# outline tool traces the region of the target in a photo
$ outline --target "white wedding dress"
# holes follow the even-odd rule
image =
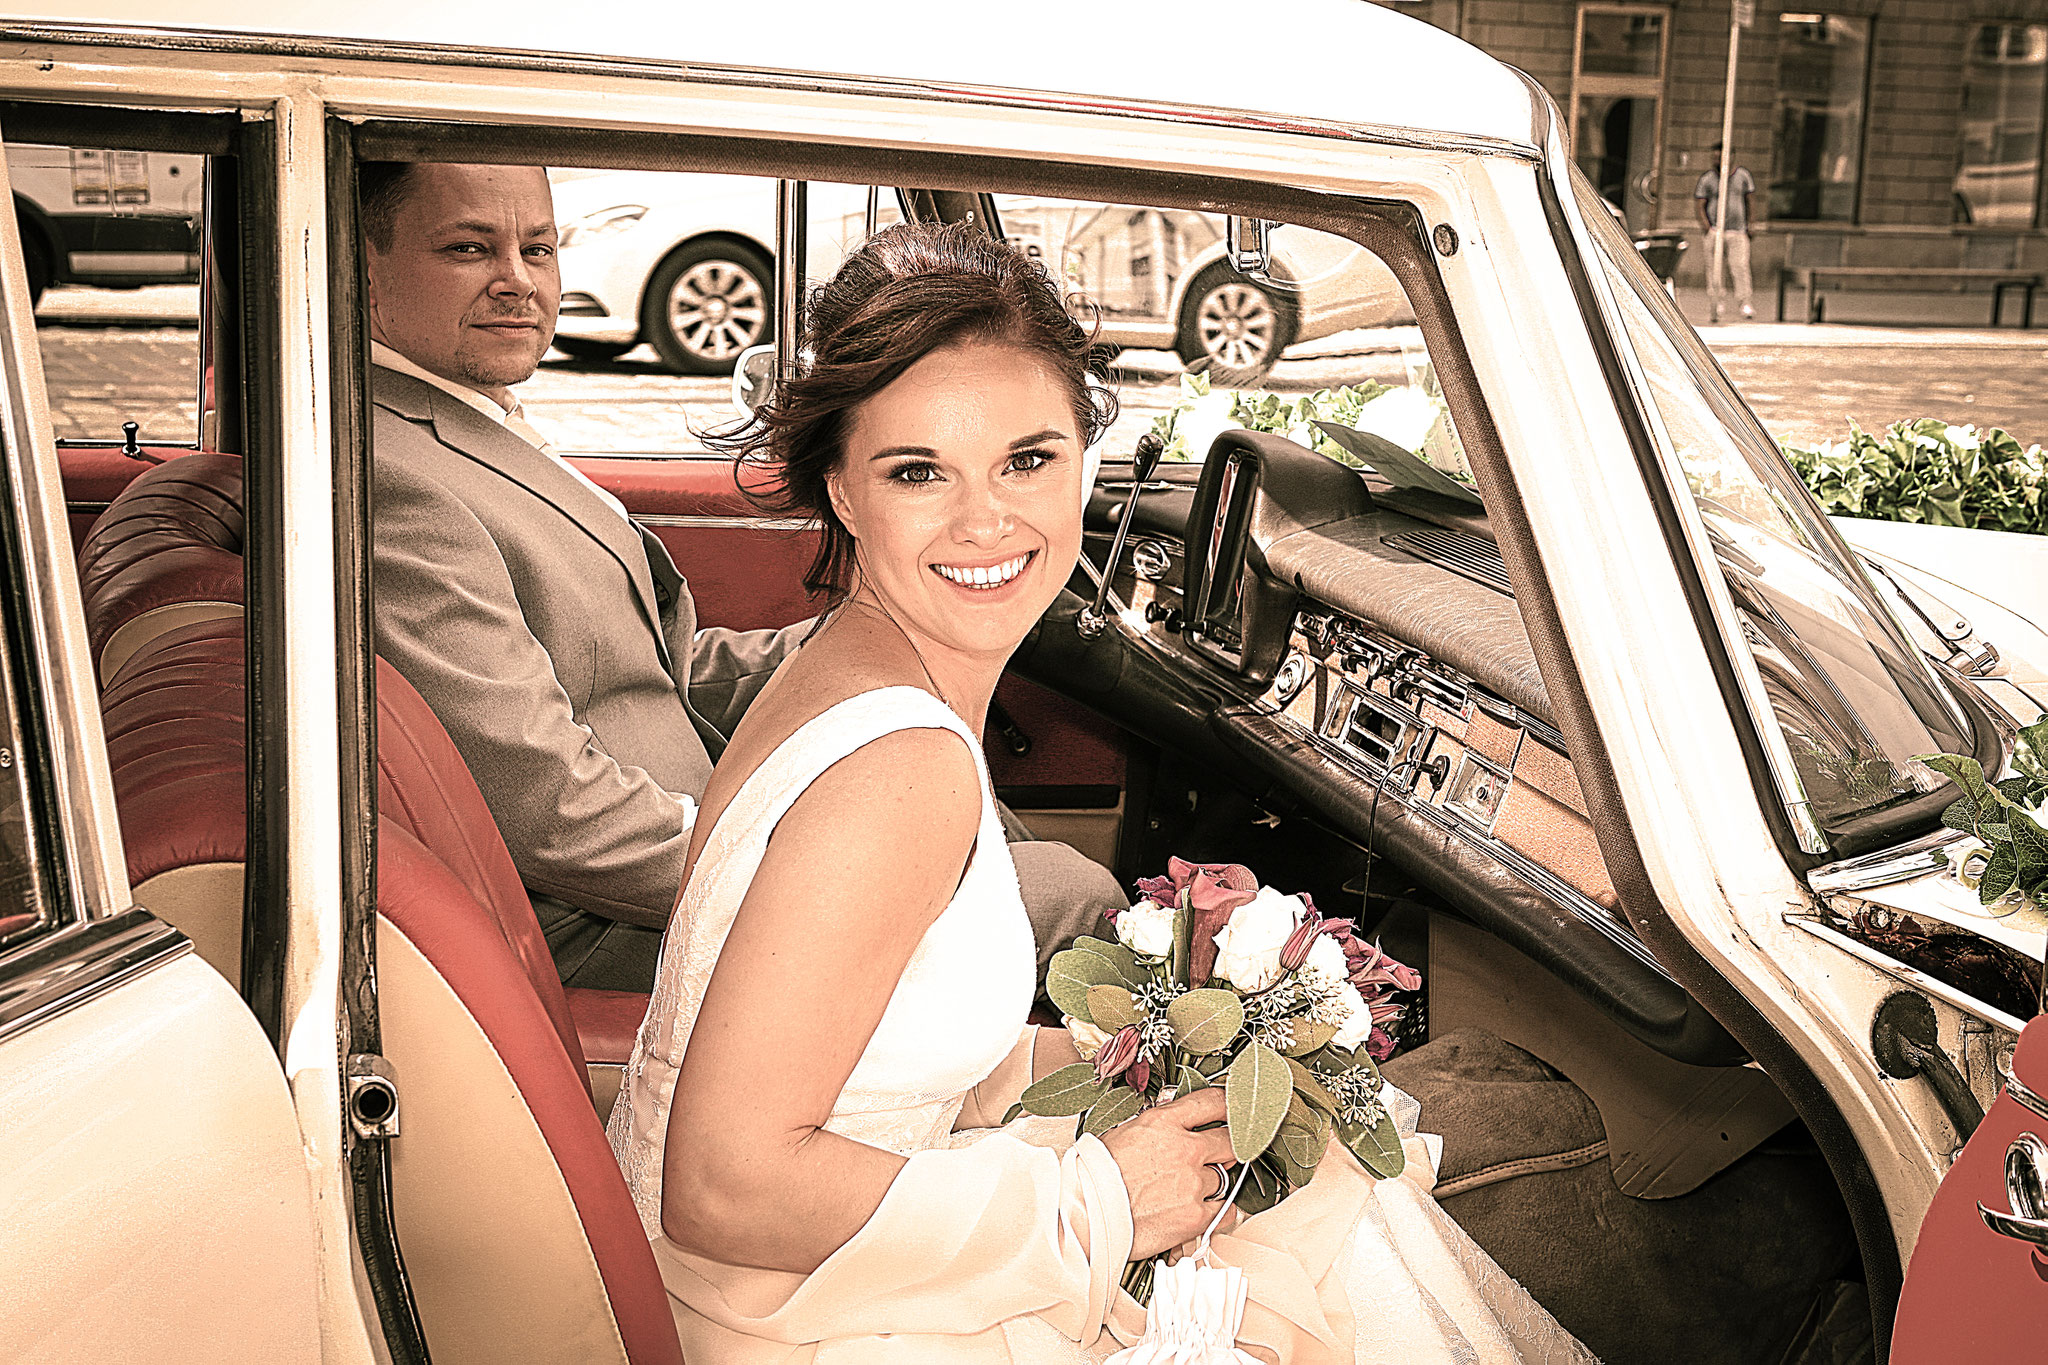
[[[1097,1138],[1073,1139],[1073,1119],[1023,1119],[1001,1130],[992,1125],[1029,1080],[1030,1030],[1019,1033],[1033,994],[1034,946],[977,741],[950,709],[924,689],[890,686],[842,701],[799,728],[751,775],[716,821],[669,928],[653,996],[608,1130],[668,1288],[686,1360],[718,1363],[919,1361],[1032,1365],[1103,1360],[1143,1333],[1145,1312],[1117,1287],[1132,1242],[1128,1199],[1115,1164]],[[925,933],[824,1127],[910,1158],[864,1229],[808,1276],[729,1265],[685,1251],[661,1231],[661,1176],[670,1102],[695,1019],[735,916],[778,821],[807,787],[837,761],[890,732],[924,728],[953,730],[975,755],[984,793],[980,834],[955,897]],[[1334,1145],[1309,1186],[1211,1242],[1212,1259],[1244,1268],[1251,1293],[1238,1341],[1264,1358],[1295,1363],[1582,1362],[1592,1358],[1445,1216],[1427,1193],[1433,1178],[1425,1145],[1411,1140],[1408,1174],[1378,1183]],[[830,941],[830,883],[821,877],[820,938]]]

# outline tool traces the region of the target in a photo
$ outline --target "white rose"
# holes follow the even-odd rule
[[[1279,960],[1286,942],[1308,912],[1300,898],[1281,894],[1269,887],[1261,887],[1254,899],[1237,908],[1215,939],[1217,954],[1214,972],[1245,992],[1261,991],[1275,982],[1281,974]]]
[[[1091,1023],[1071,1016],[1063,1016],[1063,1024],[1083,1060],[1092,1061],[1103,1046],[1109,1041],[1110,1035]]]
[[[1312,944],[1304,965],[1308,969],[1319,970],[1338,982],[1348,981],[1349,968],[1341,945],[1326,933],[1318,935]]]
[[[1374,1026],[1370,1009],[1355,986],[1345,979],[1340,987],[1339,998],[1347,1016],[1332,1039],[1336,1045],[1354,1051],[1367,1040]]]
[[[1153,957],[1167,957],[1173,949],[1175,911],[1146,899],[1131,906],[1117,916],[1116,929],[1120,941],[1137,953]]]

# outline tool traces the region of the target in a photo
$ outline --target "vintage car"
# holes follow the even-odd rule
[[[789,202],[777,297],[800,300],[804,183],[879,186],[919,216],[998,223],[1000,196],[1222,214],[1233,269],[1270,279],[1283,241],[1309,233],[1397,280],[1414,325],[1277,365],[1257,389],[1125,373],[1080,573],[1018,655],[988,740],[999,789],[1026,820],[1137,877],[1175,855],[1240,862],[1346,916],[1424,969],[1428,994],[1408,1040],[1504,1039],[1571,1095],[1571,1141],[1474,1166],[1452,1131],[1438,1196],[1485,1243],[1502,1211],[1555,1241],[1502,1263],[1608,1359],[1709,1359],[2033,1361],[2048,1339],[2048,1025],[2041,1024],[2042,907],[1980,901],[1952,872],[1951,789],[1918,756],[1962,752],[2001,772],[2048,691],[2048,642],[1998,585],[2013,558],[1886,536],[1862,559],[1816,506],[1567,156],[1557,110],[1536,84],[1441,32],[1369,4],[1299,0],[1272,27],[1313,37],[1277,62],[1244,61],[1241,9],[1055,4],[989,35],[945,6],[906,5],[888,15],[769,0],[727,25],[679,5],[305,7],[192,0],[172,26],[154,5],[107,0],[0,17],[0,135],[10,143],[157,150],[206,158],[202,300],[180,439],[52,435],[58,365],[102,364],[107,391],[141,383],[110,336],[83,358],[34,326],[22,238],[0,222],[0,886],[0,1354],[21,1361],[677,1361],[660,1278],[600,1127],[645,998],[563,990],[478,786],[428,707],[371,648],[369,366],[355,184],[360,163],[402,159],[760,177]],[[628,459],[626,443],[578,459],[672,548],[709,623],[799,620],[807,531],[761,517],[708,452]],[[1544,1197],[1565,1181],[1631,1215],[1630,1262]],[[1435,1093],[1509,1139],[1537,1116],[1478,1077]],[[1744,1259],[1804,1265],[1782,1293],[1739,1295],[1700,1268]],[[1146,469],[1133,456],[1155,428],[1190,458]],[[1635,1332],[1584,1311],[1626,1297]]]

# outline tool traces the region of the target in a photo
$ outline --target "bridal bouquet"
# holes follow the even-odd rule
[[[1012,1114],[1077,1115],[1080,1132],[1101,1134],[1152,1105],[1207,1086],[1223,1086],[1232,1151],[1244,1169],[1235,1202],[1248,1214],[1268,1208],[1310,1180],[1333,1134],[1378,1178],[1398,1176],[1405,1162],[1396,1123],[1381,1101],[1382,1082],[1376,1063],[1394,1048],[1385,1027],[1403,1012],[1391,996],[1420,988],[1420,975],[1355,937],[1349,923],[1321,918],[1307,896],[1289,896],[1264,886],[1242,865],[1199,865],[1171,858],[1168,876],[1139,882],[1144,898],[1113,918],[1117,941],[1084,937],[1052,959],[1046,987],[1086,1060],[1060,1069],[1029,1086]]]

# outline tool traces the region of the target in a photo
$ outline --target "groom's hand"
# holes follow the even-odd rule
[[[1102,1140],[1119,1166],[1130,1201],[1134,1229],[1131,1260],[1155,1256],[1199,1236],[1222,1206],[1215,1198],[1219,1179],[1210,1162],[1229,1168],[1236,1165],[1224,1123],[1227,1115],[1223,1088],[1213,1086],[1145,1111],[1105,1134]]]

